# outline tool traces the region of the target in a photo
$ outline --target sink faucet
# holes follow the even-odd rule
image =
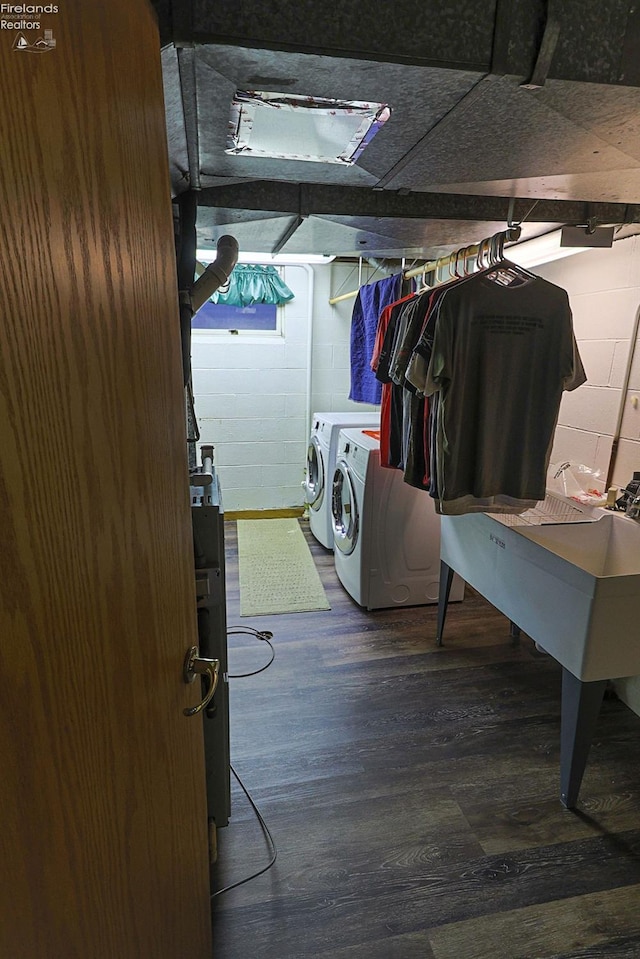
[[[626,516],[640,523],[640,495],[637,495],[630,501],[626,509]]]

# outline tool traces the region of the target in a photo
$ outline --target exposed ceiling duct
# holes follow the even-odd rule
[[[636,39],[640,34],[640,9],[630,0],[615,0],[604,17],[598,0],[497,0],[490,4],[426,0],[417,16],[413,0],[395,0],[392,19],[383,0],[372,0],[365,18],[359,6],[335,2],[238,0],[230,5],[201,0],[155,0],[164,44],[163,67],[173,194],[192,188],[198,191],[198,247],[212,250],[221,234],[234,233],[242,248],[263,252],[334,254],[386,260],[442,256],[507,227],[510,202],[516,203],[513,222],[522,223],[523,240],[589,220],[626,225],[640,222],[640,61]],[[230,107],[238,91],[266,91],[291,103],[306,97],[388,104],[390,115],[353,163],[317,162],[283,149],[292,158],[228,151]]]

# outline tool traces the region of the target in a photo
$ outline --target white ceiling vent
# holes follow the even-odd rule
[[[390,109],[386,104],[357,101],[343,101],[306,96],[297,96],[255,91],[237,91],[232,102],[226,153],[237,155],[342,164],[353,164],[390,115]]]

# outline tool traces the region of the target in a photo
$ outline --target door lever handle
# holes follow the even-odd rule
[[[206,675],[209,680],[209,686],[203,700],[195,706],[186,708],[182,711],[185,716],[193,716],[202,711],[210,702],[216,691],[219,677],[220,661],[216,659],[205,658],[199,656],[199,650],[197,646],[193,646],[186,652],[183,668],[183,681],[188,684],[193,683],[198,675]]]

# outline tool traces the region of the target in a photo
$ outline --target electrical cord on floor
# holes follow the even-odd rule
[[[242,626],[240,627],[230,627],[227,631],[227,636],[244,634],[251,635],[259,640],[267,643],[271,650],[271,656],[268,662],[263,666],[256,670],[250,672],[238,674],[228,674],[229,679],[245,678],[257,675],[267,669],[273,663],[275,656],[275,649],[270,641],[274,635],[269,631],[259,631],[249,627]]]
[[[271,849],[271,858],[268,864],[253,874],[226,886],[211,894],[210,900],[218,896],[251,881],[269,870],[277,860],[277,849],[271,833],[258,807],[231,763],[230,769],[253,809],[266,839]],[[267,669],[272,663],[275,657],[275,651],[271,641],[273,634],[269,631],[259,631],[247,626],[231,627],[227,630],[227,636],[245,634],[254,636],[261,641],[266,642],[271,650],[271,656],[268,662],[257,670],[240,674],[228,674],[229,679],[244,678],[256,675]]]
[[[245,878],[237,881],[222,888],[211,894],[210,898],[212,899],[218,896],[244,884],[258,877],[270,869],[277,859],[277,849],[271,833],[258,807],[234,768],[231,764],[230,768],[238,783],[245,794],[254,811],[262,829],[263,833],[271,848],[272,852],[272,856],[270,862],[260,870]]]

